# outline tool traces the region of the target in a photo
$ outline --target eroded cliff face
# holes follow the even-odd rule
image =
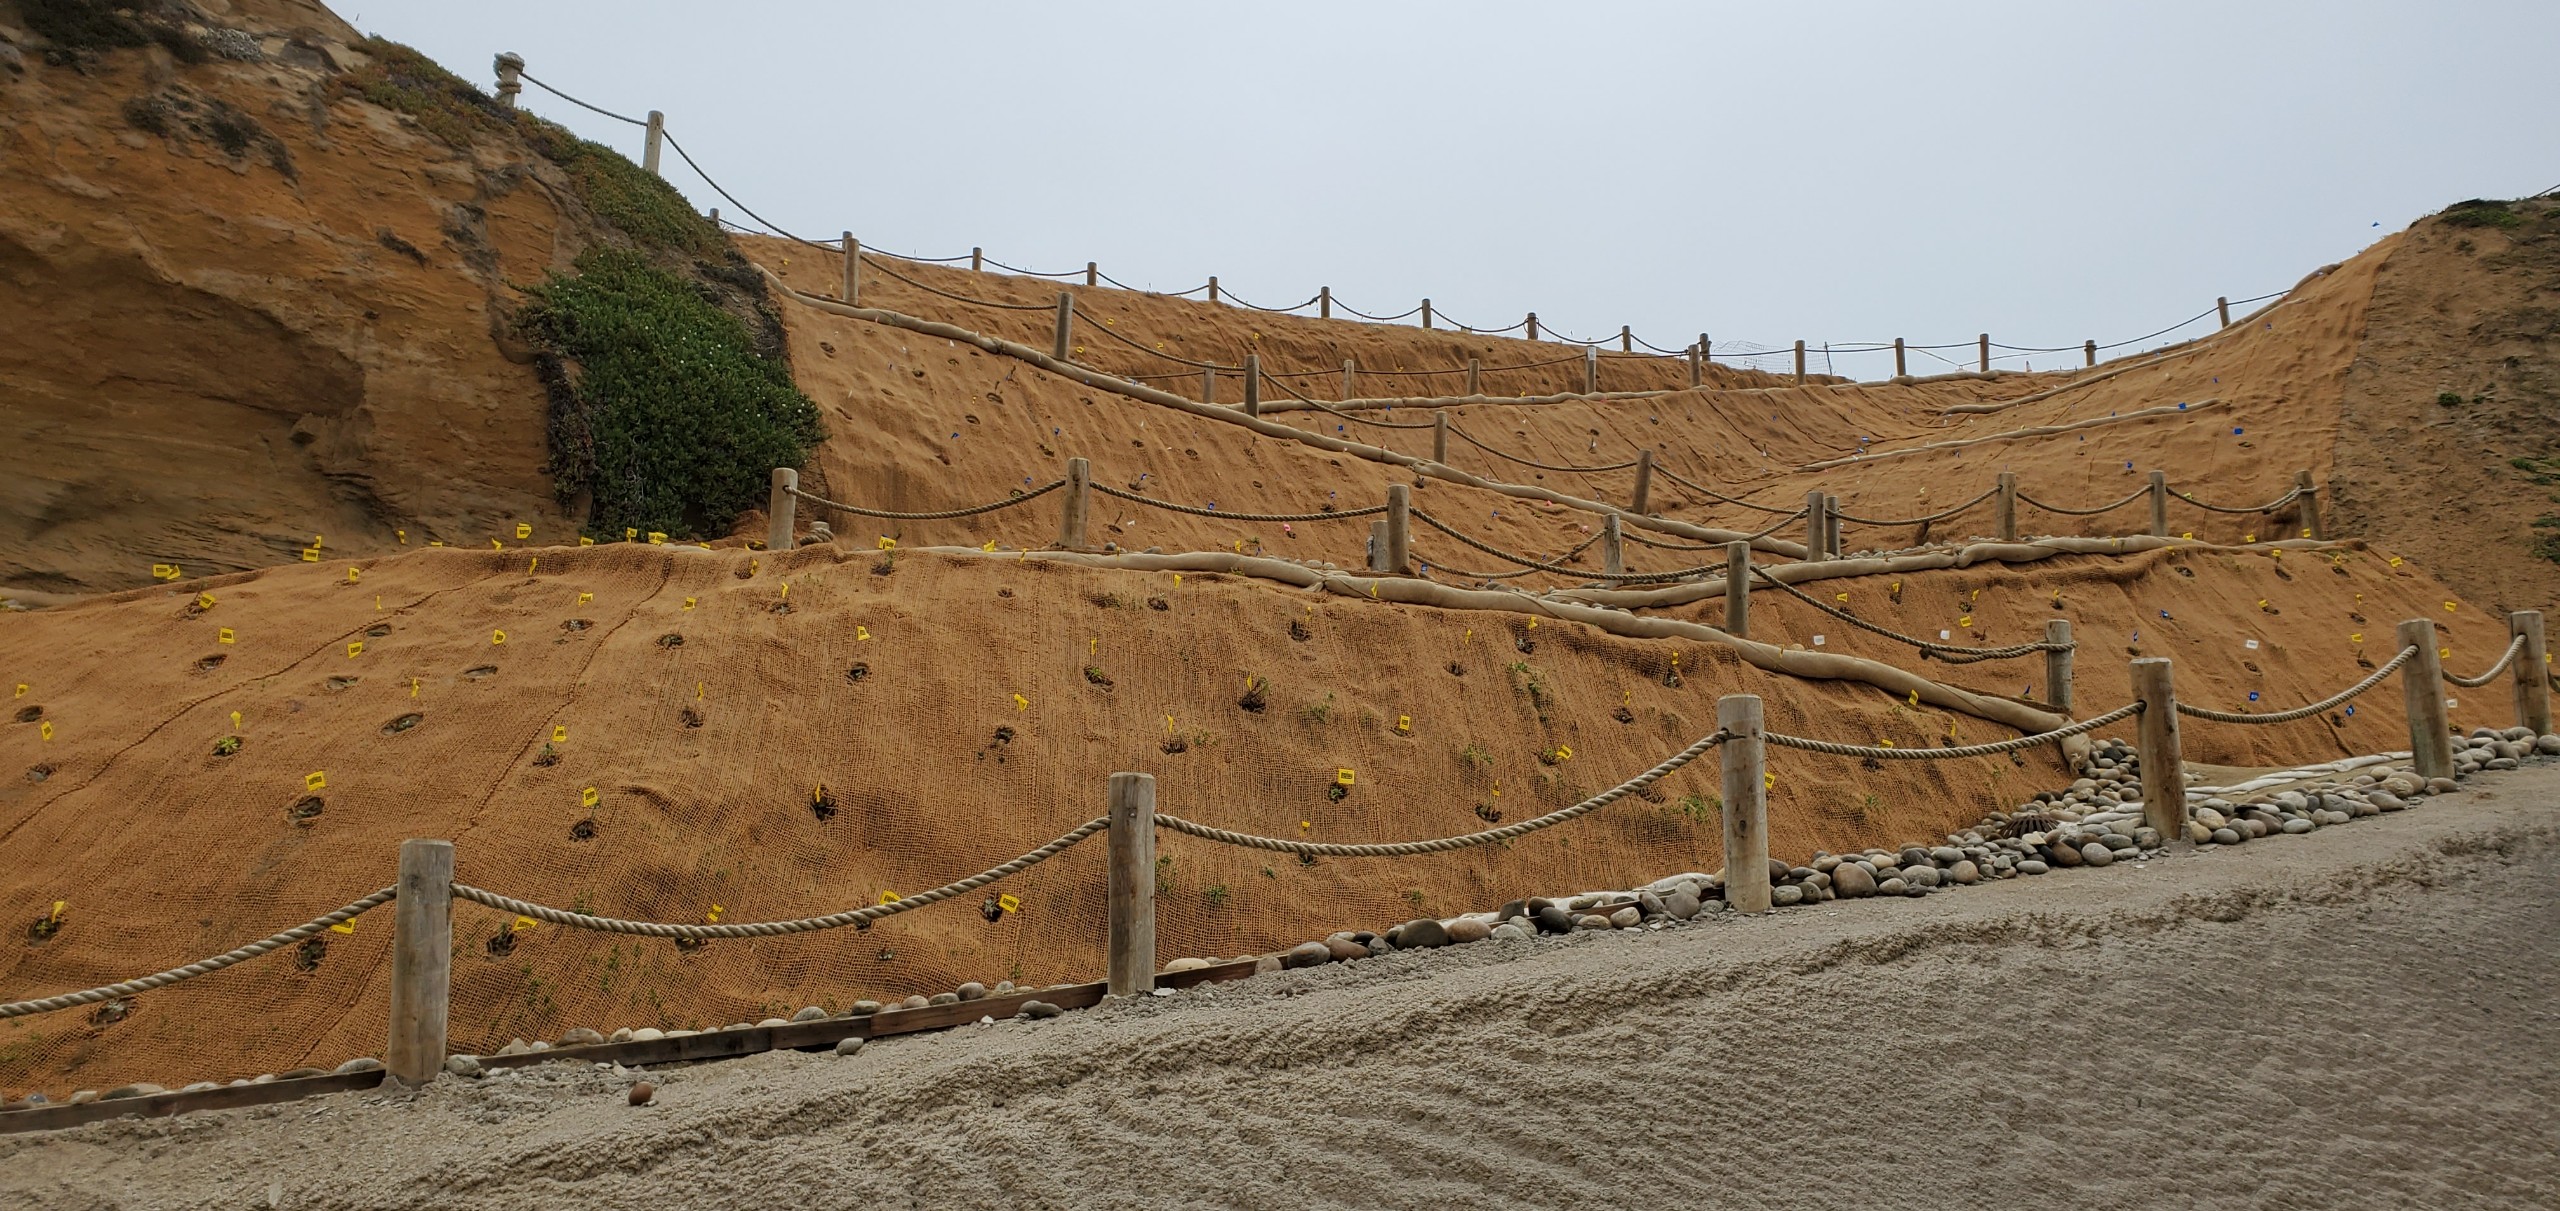
[[[145,584],[156,562],[196,575],[291,561],[318,536],[327,552],[357,554],[435,541],[478,545],[526,520],[555,534],[569,526],[545,472],[545,390],[510,324],[519,285],[537,282],[595,238],[595,226],[560,169],[504,139],[464,139],[461,147],[344,86],[372,62],[351,29],[315,4],[207,4],[146,14],[144,45],[63,45],[61,11],[88,5],[0,3],[0,115],[0,398],[0,585],[24,600]]]

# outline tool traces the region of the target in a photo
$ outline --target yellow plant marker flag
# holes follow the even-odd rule
[[[552,742],[557,743],[566,743],[568,733],[565,725],[555,725],[552,734]]]
[[[201,611],[208,611],[216,605],[216,598],[209,592],[201,592],[196,602],[197,608]]]
[[[1849,595],[1845,592],[1835,593],[1835,602],[1840,603],[1846,603],[1849,599]]]
[[[1777,780],[1774,772],[1764,772],[1764,789],[1774,789],[1777,783]]]
[[[716,924],[725,910],[723,906],[715,902],[710,907],[706,914],[706,922]]]
[[[581,803],[583,807],[592,809],[597,806],[599,801],[599,796],[597,788],[590,786],[583,789],[581,797]]]
[[[1017,706],[1018,711],[1027,709],[1030,700],[1017,692],[1012,695],[1013,699]]]
[[[29,683],[17,683],[13,697],[23,697],[32,689]]]
[[[625,541],[633,541],[638,539],[640,534],[639,530],[635,527],[627,527],[625,533]]]
[[[994,553],[997,547],[997,542],[991,538],[979,548],[983,553]]]
[[[1557,758],[1559,762],[1570,760],[1573,754],[1570,746],[1559,745],[1556,750]]]
[[[530,539],[532,528],[529,523],[519,522],[515,526],[515,535],[519,540]]]
[[[305,781],[307,790],[315,791],[324,789],[326,785],[325,771],[314,771],[306,775]]]
[[[361,654],[364,646],[362,641],[350,641],[347,645],[347,657],[354,658]]]
[[[539,556],[533,556],[528,567],[528,575],[531,575],[538,568]]]
[[[1527,629],[1536,629],[1539,621],[1534,617],[1527,620]]]
[[[870,641],[872,637],[865,626],[858,624],[856,628],[856,637],[857,641]]]
[[[235,642],[235,635],[232,628],[225,627],[219,629],[216,642],[224,644],[231,644]]]
[[[492,645],[503,645],[506,640],[506,633],[502,630],[493,630]]]
[[[235,710],[229,713],[233,728],[236,732],[240,728],[242,719],[242,712]]]
[[[2244,534],[2243,540],[2244,544],[2249,544],[2254,543],[2255,539],[2254,532]]]
[[[652,545],[663,545],[666,541],[668,536],[665,532],[650,531],[647,536],[648,542]]]
[[[780,587],[779,597],[787,599],[790,586],[788,583],[783,583]]]
[[[405,529],[395,529],[395,534],[400,544],[405,546],[406,542],[406,534]]]
[[[696,607],[696,598],[689,596],[685,598],[682,608],[688,611]]]
[[[534,918],[518,915],[510,926],[510,932],[519,933],[530,931],[537,927],[538,923]]]
[[[2361,644],[2364,638],[2362,632],[2351,633],[2350,638],[2351,643],[2357,644]]]
[[[353,921],[347,921],[334,924],[328,927],[331,932],[347,935],[351,935],[356,931]]]
[[[2456,612],[2457,608],[2457,602],[2449,600],[2443,603],[2446,612]]]
[[[320,553],[318,548],[306,548],[300,551],[300,557],[303,562],[318,562]]]
[[[894,550],[897,545],[896,539],[883,535],[879,537],[876,544],[877,548],[884,551]]]
[[[592,592],[582,592],[578,595],[577,604],[581,605],[588,604],[592,599]]]
[[[501,539],[497,538],[492,538],[492,545],[494,550],[503,550],[503,543]]]
[[[593,537],[581,535],[579,539],[579,545],[582,547],[590,547],[596,544]]]
[[[998,906],[1001,911],[1007,913],[1019,912],[1021,905],[1019,899],[1010,893],[998,896]]]
[[[892,890],[884,889],[880,893],[877,903],[882,906],[897,903],[902,898]]]
[[[1399,714],[1396,730],[1400,733],[1410,733],[1412,729],[1411,719],[1409,715]]]
[[[1335,779],[1336,783],[1343,786],[1350,786],[1354,784],[1354,771],[1349,768],[1337,768]]]
[[[41,722],[39,731],[41,739],[49,742],[54,736],[54,725],[51,720]]]

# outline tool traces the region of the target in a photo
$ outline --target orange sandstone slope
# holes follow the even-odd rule
[[[64,929],[39,943],[0,947],[0,986],[16,997],[94,986],[227,949],[382,887],[402,837],[454,838],[463,881],[564,908],[664,921],[790,919],[909,893],[1003,862],[1098,814],[1111,771],[1155,773],[1163,810],[1261,834],[1356,842],[1457,834],[1578,802],[1711,729],[1718,695],[1762,694],[1774,729],[1904,747],[2011,733],[1859,685],[1767,675],[1702,642],[1619,639],[1578,623],[1294,592],[1238,576],[1096,570],[1015,555],[610,546],[426,551],[140,590],[0,619],[0,681],[29,686],[0,727],[0,905],[17,929],[66,901]],[[1088,978],[1100,968],[1101,847],[1087,844],[1000,887],[1021,909],[988,921],[972,897],[857,931],[678,948],[546,925],[515,936],[505,915],[459,906],[455,1047],[478,1051],[583,1025],[703,1026],[980,980]],[[2419,613],[2441,617],[2457,669],[2487,664],[2504,632],[2411,565],[2197,550],[1913,575],[1892,608],[1880,583],[1848,583],[1859,609],[1915,630],[1963,610],[1984,638],[2020,639],[2058,615],[2080,626],[2083,708],[2123,701],[2122,643],[2177,657],[2184,694],[2223,707],[2301,702],[2360,674],[2349,635]],[[1512,844],[1404,861],[1317,860],[1164,839],[1162,956],[1262,952],[1330,931],[1719,866],[1712,758],[1636,800]],[[121,1019],[67,1012],[0,1022],[0,1086],[51,1090],[242,1076],[372,1052],[382,1038],[389,918],[376,914],[320,944],[130,999]],[[1797,751],[1773,754],[1772,851],[1783,856],[1936,836],[2069,776],[2050,749],[2006,759],[1861,764]],[[2269,728],[2189,727],[2196,760],[2256,766],[2388,749],[2404,734],[2394,691],[2335,715]],[[1915,667],[1895,648],[1764,597],[1760,634]],[[2041,678],[2033,659],[1938,673],[1987,692],[2016,694]],[[2503,723],[2503,698],[2465,692],[2459,723]]]

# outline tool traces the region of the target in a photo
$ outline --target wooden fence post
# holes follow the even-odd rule
[[[1082,457],[1070,458],[1062,508],[1059,548],[1078,552],[1086,548],[1088,527],[1090,470],[1089,461]]]
[[[2231,323],[2229,303],[2226,297],[2217,297],[2216,304],[2220,326],[2227,329]]]
[[[1621,335],[1621,347],[1623,353],[1632,353],[1633,338],[1631,332],[1631,326],[1622,324]]]
[[[1433,451],[1432,461],[1447,466],[1448,417],[1445,409],[1434,411]]]
[[[2168,533],[2167,522],[2167,505],[2168,495],[2165,472],[2161,470],[2153,470],[2148,473],[2148,495],[2149,533],[2155,537],[2166,537]]]
[[[407,1085],[433,1081],[446,1059],[452,941],[451,912],[454,848],[450,840],[408,839],[400,847],[395,915],[389,1035],[383,1060],[389,1076]]]
[[[1386,572],[1387,522],[1381,519],[1370,522],[1366,545],[1365,568],[1372,573]]]
[[[971,253],[971,272],[983,272],[984,259],[982,247],[973,246]]]
[[[1978,335],[1978,359],[1980,372],[1988,373],[1991,368],[1990,340],[1987,333]]]
[[[2301,470],[2296,472],[2295,485],[2300,494],[2298,501],[2298,514],[2305,537],[2317,540],[2326,539],[2318,503],[2318,489],[2309,471]]]
[[[1432,330],[1433,324],[1432,301],[1428,298],[1423,298],[1421,302],[1420,312],[1421,322],[1421,327],[1426,330]]]
[[[1996,533],[1999,540],[2005,542],[2015,542],[2018,536],[2016,519],[2017,479],[2016,473],[2004,471],[1998,474],[1995,502]]]
[[[1332,310],[1332,298],[1329,286],[1321,286],[1319,296],[1319,318],[1330,319]]]
[[[1088,261],[1086,269],[1086,285],[1090,288],[1098,288],[1100,284],[1098,270],[1098,262]]]
[[[1834,494],[1826,494],[1825,516],[1826,530],[1826,547],[1829,557],[1836,559],[1841,557],[1843,545],[1840,499]]]
[[[2533,731],[2538,736],[2554,733],[2550,702],[2548,654],[2542,612],[2537,610],[2512,611],[2508,616],[2511,638],[2522,634],[2526,643],[2511,665],[2517,724]]]
[[[2146,656],[2131,661],[2132,686],[2137,699],[2143,703],[2137,731],[2137,763],[2144,801],[2144,822],[2157,831],[2164,842],[2184,839],[2187,813],[2183,762],[2170,659]]]
[[[2433,621],[2420,617],[2400,623],[2395,634],[2401,648],[2417,648],[2416,654],[2401,670],[2412,748],[2412,765],[2420,778],[2453,777],[2451,738],[2436,630]]]
[[[848,231],[842,234],[843,263],[842,267],[840,297],[847,305],[858,305],[860,281],[859,266],[859,241]]]
[[[664,137],[664,117],[660,111],[650,110],[645,127],[643,169],[651,175],[659,177],[661,149]],[[717,225],[718,208],[713,208],[711,215],[714,225]]]
[[[2084,367],[2092,367],[2096,364],[2097,345],[2093,338],[2084,342]]]
[[[1649,492],[1653,469],[1653,452],[1649,449],[1640,449],[1636,469],[1635,483],[1632,495],[1631,510],[1640,516],[1649,512]]]
[[[1053,346],[1053,357],[1062,362],[1068,361],[1072,332],[1074,301],[1072,293],[1062,291],[1058,295]]]
[[[1243,410],[1247,416],[1259,416],[1261,389],[1261,377],[1258,354],[1249,353],[1245,360],[1243,392],[1244,392]]]
[[[2074,650],[2068,646],[2045,651],[2045,699],[2056,710],[2068,718],[2074,707]],[[2044,639],[2048,644],[2068,645],[2072,643],[2071,623],[2065,619],[2051,619],[2046,622]]]
[[[1341,399],[1347,402],[1355,397],[1355,359],[1347,358],[1342,363],[1342,388]]]
[[[1535,341],[1539,338],[1538,320],[1536,313],[1532,312],[1527,313],[1525,322],[1526,340]]]
[[[1209,404],[1215,404],[1216,370],[1205,367],[1202,371],[1203,377],[1203,390],[1201,398],[1201,402]]]
[[[1765,749],[1762,700],[1754,695],[1728,695],[1718,699],[1717,722],[1730,736],[1720,746],[1723,802],[1724,899],[1733,911],[1749,914],[1765,913],[1772,906],[1766,823]]]
[[[1828,522],[1826,515],[1829,495],[1818,489],[1808,491],[1806,502],[1806,560],[1822,560],[1828,558],[1827,542]]]
[[[1727,567],[1725,581],[1725,631],[1738,638],[1749,638],[1749,606],[1751,590],[1751,548],[1749,542],[1737,540],[1726,544]]]
[[[1712,345],[1711,340],[1707,334],[1701,333],[1699,340],[1699,354],[1702,364],[1712,365]]]
[[[1806,379],[1806,342],[1800,339],[1794,342],[1793,353],[1793,382],[1801,385]]]
[[[1466,394],[1472,396],[1481,394],[1481,358],[1470,357],[1467,364],[1466,381]]]
[[[495,57],[494,66],[497,78],[495,99],[502,108],[516,109],[522,86],[521,77],[525,62],[521,55],[514,52],[502,52]]]
[[[1896,337],[1893,342],[1894,362],[1894,378],[1900,378],[1907,377],[1906,349],[1904,338]]]
[[[1155,972],[1155,781],[1150,774],[1121,772],[1112,774],[1108,786],[1108,996],[1145,995],[1153,991]]]
[[[795,548],[796,499],[792,494],[798,483],[796,469],[787,468],[773,468],[770,484],[767,549],[771,551],[787,551]]]
[[[1690,388],[1699,388],[1702,383],[1702,363],[1699,346],[1693,345],[1686,350],[1688,367],[1688,384]]]
[[[1207,298],[1209,302],[1216,303],[1220,301],[1220,293],[1217,275],[1210,275],[1208,281]]]
[[[1622,528],[1619,514],[1612,513],[1603,516],[1602,544],[1603,572],[1615,575],[1625,573]]]
[[[1595,346],[1585,346],[1583,394],[1597,394],[1598,388],[1599,349]]]
[[[1404,575],[1409,565],[1410,557],[1409,534],[1410,484],[1392,483],[1387,487],[1387,501],[1384,570],[1399,576]]]

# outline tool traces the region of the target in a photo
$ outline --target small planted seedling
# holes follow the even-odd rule
[[[218,757],[227,757],[238,753],[242,745],[242,737],[235,735],[230,735],[219,738],[213,747],[213,754]]]
[[[561,759],[561,754],[553,742],[546,741],[532,760],[532,764],[538,767],[548,767],[556,765]]]
[[[1238,701],[1238,706],[1249,713],[1262,713],[1267,707],[1268,681],[1261,678],[1248,676],[1246,690]]]
[[[826,788],[821,785],[813,789],[810,809],[814,817],[822,823],[831,819],[837,813],[838,805]]]

